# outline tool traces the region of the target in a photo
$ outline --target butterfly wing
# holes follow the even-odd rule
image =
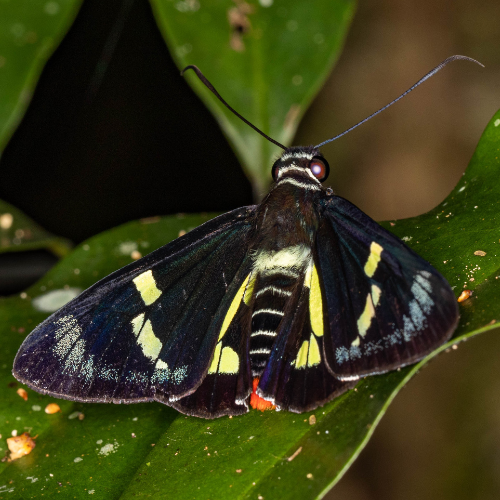
[[[279,327],[274,345],[265,369],[259,381],[257,393],[265,399],[273,402],[278,408],[299,413],[312,410],[335,398],[355,385],[356,381],[341,381],[332,374],[328,368],[324,354],[324,337],[323,316],[321,310],[321,298],[318,277],[313,261],[300,278],[285,310],[284,318]]]
[[[170,405],[195,391],[202,383],[208,371],[221,328],[234,295],[252,266],[246,251],[255,207],[244,207],[216,218],[141,259],[119,270],[97,283],[44,321],[26,338],[15,359],[13,372],[17,379],[39,392],[78,401],[127,402],[159,400]],[[195,406],[188,412],[198,415]]]
[[[323,201],[323,214],[316,240],[317,263],[325,306],[329,335],[325,335],[324,352],[328,366],[333,374],[345,380],[381,373],[418,361],[449,338],[457,325],[459,315],[456,298],[448,283],[435,269],[396,237],[387,231],[349,202],[334,195]]]

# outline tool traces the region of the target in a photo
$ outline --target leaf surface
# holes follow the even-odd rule
[[[180,69],[192,63],[199,67],[227,102],[253,124],[285,146],[290,144],[301,118],[338,58],[356,6],[354,0],[316,0],[313,11],[310,3],[299,0],[221,1],[202,2],[198,0],[151,0],[155,18]],[[186,79],[214,115],[238,156],[258,198],[266,194],[269,183],[268,167],[280,149],[257,134],[247,125],[227,110],[203,85],[192,72],[186,72]]]
[[[72,23],[81,4],[81,0],[36,1],[30,0],[2,0],[0,8],[0,153],[2,152],[26,110],[43,67]]]
[[[67,255],[72,244],[67,239],[53,235],[44,229],[22,212],[5,201],[0,200],[0,254],[6,252],[45,249],[51,250],[56,255],[60,257]]]

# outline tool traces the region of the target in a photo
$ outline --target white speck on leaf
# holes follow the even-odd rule
[[[45,4],[44,8],[44,12],[49,15],[55,15],[59,12],[60,8],[59,4],[54,1],[50,1]]]
[[[33,299],[32,303],[35,308],[36,309],[41,312],[54,312],[79,295],[83,291],[79,288],[70,288],[64,289],[54,290],[39,296]]]
[[[115,441],[114,443],[108,443],[102,447],[101,448],[98,453],[101,455],[107,456],[112,453],[116,453],[118,446],[119,448],[119,444]]]

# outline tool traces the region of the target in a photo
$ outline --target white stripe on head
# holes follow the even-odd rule
[[[304,182],[301,182],[292,178],[288,177],[287,177],[279,181],[278,181],[277,185],[280,184],[288,183],[300,188],[307,189],[307,190],[320,191],[321,189],[319,186],[312,184]]]

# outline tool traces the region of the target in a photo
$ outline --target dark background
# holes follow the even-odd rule
[[[143,0],[86,0],[73,27],[45,68],[28,111],[1,158],[0,197],[18,207],[50,231],[78,242],[108,228],[136,218],[180,212],[224,211],[251,203],[251,188],[213,118],[181,78],[158,31],[148,3]],[[500,2],[382,0],[361,3],[338,65],[301,123],[295,144],[316,143],[345,129],[396,97],[436,64],[451,54],[460,53],[482,60],[486,69],[462,62],[454,63],[390,110],[323,150],[332,167],[331,182],[336,191],[377,219],[400,218],[422,213],[436,205],[449,193],[465,169],[487,121],[500,106]],[[345,500],[386,499],[497,499],[500,495],[500,370],[497,362],[500,344],[497,332],[485,334],[430,364],[396,399],[365,450],[328,498]],[[38,252],[28,258],[40,261]],[[46,266],[55,260],[45,256]]]

